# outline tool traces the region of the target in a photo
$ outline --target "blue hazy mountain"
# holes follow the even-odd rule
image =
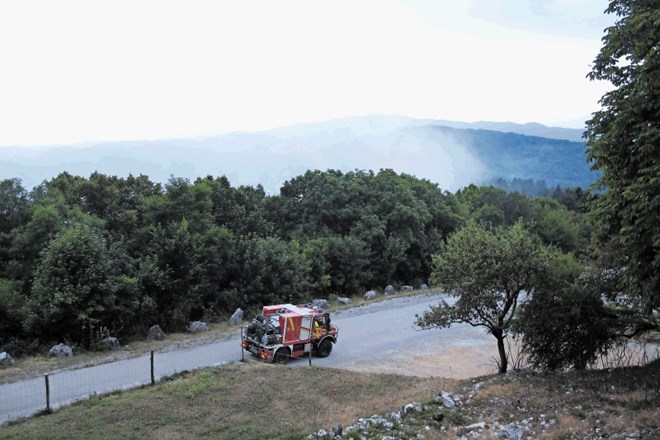
[[[499,178],[541,180],[549,186],[587,187],[596,177],[587,164],[584,144],[580,139],[582,130],[543,126],[535,123],[523,124],[484,122],[470,123],[411,118],[399,116],[374,115],[295,125],[258,132],[236,132],[209,137],[138,141],[104,142],[68,146],[0,147],[0,179],[19,177],[26,188],[30,189],[64,171],[86,177],[95,171],[115,176],[146,175],[152,180],[164,183],[172,176],[192,179],[208,175],[226,175],[234,186],[260,184],[270,193],[277,193],[282,183],[311,169],[374,170],[390,168],[438,183],[442,189],[454,191],[471,183],[489,183]]]

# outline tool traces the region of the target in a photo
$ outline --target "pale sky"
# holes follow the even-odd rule
[[[0,145],[62,144],[89,141],[146,139],[211,135],[238,130],[260,130],[298,123],[369,114],[393,114],[423,118],[477,121],[539,122],[548,125],[574,126],[598,109],[598,101],[609,85],[589,82],[585,77],[600,47],[604,28],[614,21],[604,14],[608,0],[348,0],[186,1],[0,0]]]

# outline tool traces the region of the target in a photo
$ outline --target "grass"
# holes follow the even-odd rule
[[[347,426],[363,415],[395,410],[404,404],[457,384],[451,380],[357,373],[340,370],[311,367],[294,368],[250,362],[180,374],[155,386],[90,399],[59,410],[51,414],[33,418],[0,429],[0,439],[58,439],[133,438],[150,439],[195,438],[207,437],[225,439],[299,439],[323,427],[331,427],[338,422]]]
[[[252,361],[180,374],[152,386],[105,396],[93,396],[87,400],[48,414],[13,423],[0,429],[0,439],[168,439],[191,438],[246,439],[300,439],[322,428],[328,429],[338,423],[348,427],[360,418],[397,411],[406,403],[421,402],[426,410],[405,420],[402,438],[413,438],[421,432],[427,440],[460,437],[490,438],[503,426],[513,425],[524,427],[524,438],[553,439],[598,438],[658,438],[660,434],[660,360],[646,366],[622,369],[546,374],[523,372],[459,381],[449,379],[361,373],[316,367],[290,367],[264,364]],[[450,391],[460,403],[453,409],[442,408],[437,397],[441,391]],[[391,433],[371,427],[368,438],[380,438]],[[471,431],[467,426],[484,421],[486,427]]]

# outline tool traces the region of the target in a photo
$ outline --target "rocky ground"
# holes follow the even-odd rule
[[[660,439],[660,361],[656,361],[644,367],[551,374],[537,374],[527,370],[513,371],[505,375],[495,375],[462,381],[457,392],[444,391],[423,402],[412,402],[393,412],[359,419],[352,425],[345,427],[338,426],[310,434],[308,439],[468,439],[472,438],[491,439]]]

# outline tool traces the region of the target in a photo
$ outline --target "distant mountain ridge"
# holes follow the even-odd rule
[[[479,129],[509,133],[514,133],[538,137],[554,139],[561,139],[576,142],[584,142],[583,135],[584,129],[567,128],[559,127],[549,127],[542,124],[532,122],[521,124],[506,122],[495,122],[481,121],[466,123],[451,121],[437,121],[437,125],[442,125],[454,128],[464,128]]]
[[[237,132],[202,138],[92,143],[88,145],[21,148],[17,147],[0,147],[0,179],[19,177],[28,190],[63,171],[86,177],[95,171],[121,177],[144,174],[152,180],[165,183],[171,176],[193,179],[207,175],[226,175],[234,186],[260,184],[270,193],[277,193],[283,182],[302,174],[309,169],[330,169],[349,170],[390,168],[438,183],[442,189],[453,191],[471,183],[488,183],[498,178],[543,180],[550,186],[588,186],[596,177],[587,164],[584,143],[568,139],[581,136],[581,130],[546,127],[540,124],[521,124],[486,122],[469,123],[408,118],[400,116],[373,115],[289,126],[261,132]],[[532,133],[544,133],[552,138],[537,136]]]

